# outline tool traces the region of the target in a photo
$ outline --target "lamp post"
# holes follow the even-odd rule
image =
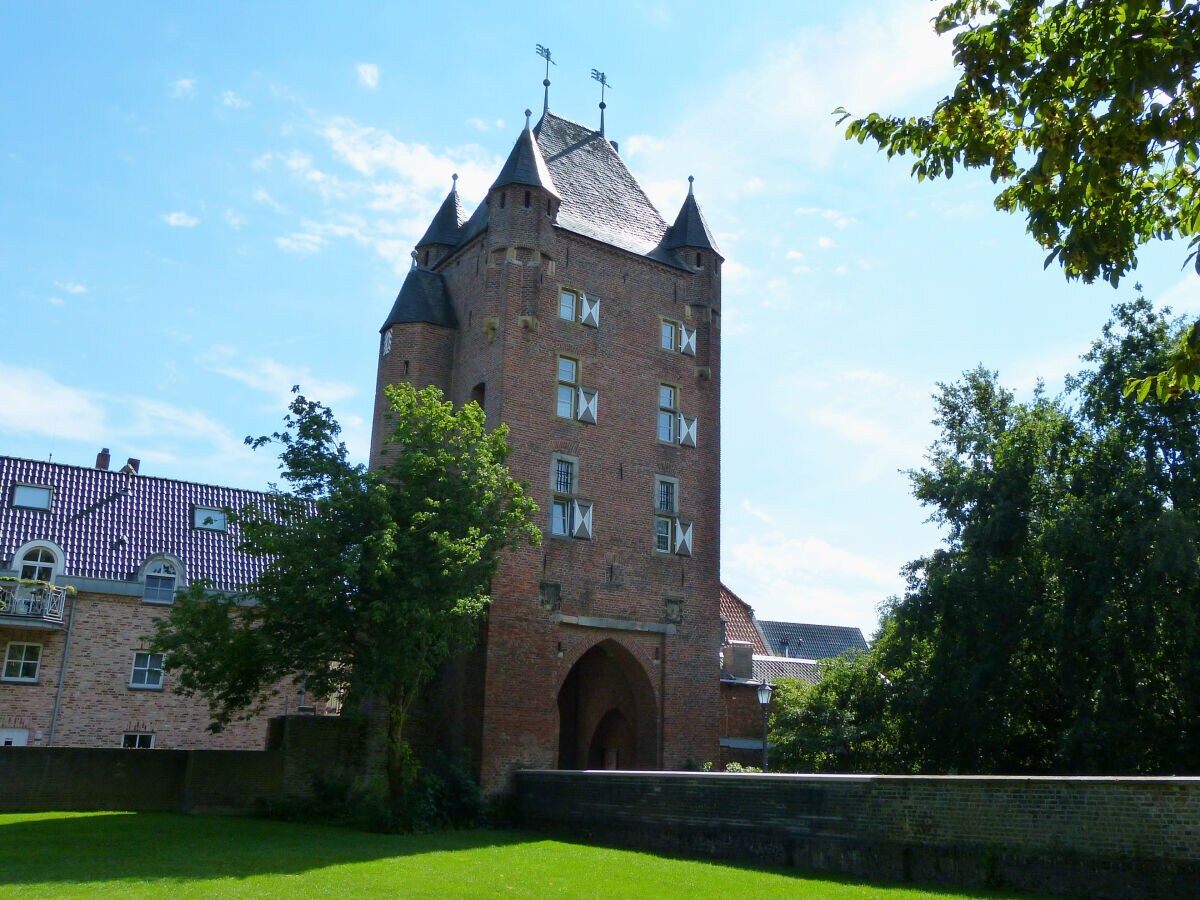
[[[767,714],[773,686],[764,679],[757,687],[757,694],[762,713],[762,769],[765,773],[768,769],[768,725]]]

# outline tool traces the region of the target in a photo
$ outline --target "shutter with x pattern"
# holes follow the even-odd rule
[[[689,556],[692,555],[692,539],[693,527],[692,523],[680,520],[676,522],[675,531],[675,547],[674,552],[679,555]]]
[[[696,447],[696,441],[697,421],[695,417],[689,417],[680,413],[678,416],[678,442],[681,446]]]
[[[680,353],[696,356],[696,333],[695,329],[689,329],[685,326],[681,325],[680,329],[679,346]]]
[[[600,305],[600,300],[590,298],[586,295],[581,295],[581,311],[580,320],[582,324],[589,326],[598,328],[599,323]]]
[[[573,504],[573,518],[574,524],[572,536],[577,538],[586,539],[592,539],[592,502],[575,500]]]
[[[578,412],[577,417],[579,421],[591,424],[596,424],[597,418],[597,392],[592,389],[581,388],[578,389],[577,400]]]

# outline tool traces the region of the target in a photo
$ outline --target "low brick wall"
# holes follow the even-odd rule
[[[364,724],[335,717],[283,717],[271,721],[269,751],[209,750],[135,750],[100,748],[0,747],[0,812],[67,810],[181,811],[209,813],[248,813],[268,804],[310,793],[314,777],[354,770],[364,746]]]
[[[707,856],[897,880],[1104,897],[1195,897],[1200,889],[1200,778],[938,777],[695,774],[668,773],[523,771],[516,775],[517,811],[524,825],[588,839],[651,850]]]

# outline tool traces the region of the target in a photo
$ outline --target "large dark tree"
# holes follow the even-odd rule
[[[419,391],[403,383],[387,389],[394,425],[383,465],[373,470],[351,463],[330,409],[298,395],[292,402],[284,430],[248,443],[280,446],[281,471],[291,491],[274,494],[265,506],[235,510],[243,550],[267,561],[266,571],[239,596],[214,597],[201,590],[177,603],[154,637],[154,648],[165,653],[182,691],[207,697],[215,728],[261,707],[264,692],[284,678],[299,678],[314,695],[344,694],[351,709],[365,701],[382,711],[388,781],[393,800],[401,796],[412,769],[403,730],[416,696],[453,649],[469,646],[489,599],[489,585],[504,548],[541,538],[531,519],[537,508],[507,470],[506,427],[487,431],[482,410],[474,402],[456,410],[434,387]]]
[[[1122,401],[1122,373],[1132,366],[1160,366],[1172,337],[1167,322],[1143,300],[1119,307],[1061,401],[1038,394],[1021,404],[982,368],[941,389],[935,399],[940,436],[930,448],[926,466],[910,474],[916,495],[945,529],[944,546],[907,566],[908,590],[885,609],[880,633],[870,653],[850,669],[831,667],[821,687],[804,695],[792,721],[844,706],[839,716],[854,727],[823,753],[807,748],[808,757],[855,768],[866,758],[891,771],[1139,773],[1200,772],[1200,410],[1192,404],[1129,404]],[[778,741],[786,742],[786,717],[777,717]]]

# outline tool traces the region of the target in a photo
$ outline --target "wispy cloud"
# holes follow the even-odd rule
[[[254,190],[251,196],[254,201],[258,203],[269,207],[277,213],[282,213],[286,212],[286,208],[280,203],[264,188],[259,187]]]
[[[814,207],[801,207],[796,210],[796,214],[800,216],[813,216],[821,218],[831,223],[838,229],[843,229],[857,224],[857,219],[839,210]]]
[[[1155,305],[1160,308],[1169,307],[1175,314],[1184,315],[1195,315],[1200,314],[1200,277],[1195,272],[1190,272],[1155,300]]]
[[[466,120],[466,124],[476,130],[481,132],[485,132],[493,129],[502,130],[505,126],[505,119],[486,120],[478,117],[473,117]]]
[[[247,220],[245,216],[232,209],[225,210],[225,219],[227,224],[232,228],[236,230],[240,229],[245,225]]]
[[[88,292],[87,286],[81,283],[75,282],[60,282],[56,281],[55,286],[64,291],[70,294],[84,294]]]
[[[190,78],[179,78],[171,83],[170,88],[172,97],[178,98],[188,96],[194,93],[195,89],[195,80]]]
[[[827,236],[823,235],[818,237],[816,242],[818,247],[825,250],[833,248],[835,244],[834,240]]]
[[[165,223],[172,227],[189,228],[194,227],[199,223],[199,219],[191,215],[185,211],[174,211],[169,213],[163,214],[162,218]]]
[[[240,97],[231,90],[225,90],[221,96],[221,102],[224,107],[235,109],[244,109],[250,106],[250,102]]]
[[[206,369],[267,394],[281,409],[290,402],[292,387],[299,384],[307,396],[329,404],[355,395],[358,391],[353,386],[340,382],[320,380],[307,368],[289,365],[267,357],[251,357],[244,352],[230,346],[217,346],[198,359]]]
[[[104,434],[105,416],[93,393],[69,387],[42,370],[13,367],[0,363],[0,432],[77,440],[98,440]]]
[[[278,247],[286,252],[301,255],[311,255],[320,251],[327,242],[321,235],[305,232],[295,232],[289,235],[277,237],[274,241]]]
[[[360,84],[368,89],[372,90],[378,87],[380,78],[380,70],[378,65],[369,63],[361,63],[356,66],[356,70]]]

